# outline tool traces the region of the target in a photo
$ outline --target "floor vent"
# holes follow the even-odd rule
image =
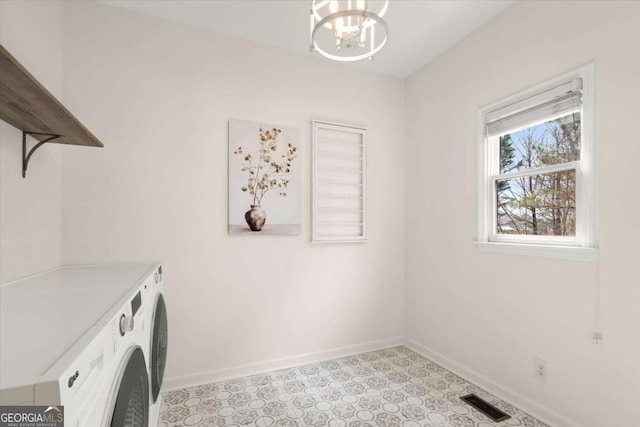
[[[500,422],[511,418],[511,416],[507,414],[483,399],[474,394],[469,394],[461,397],[461,399],[496,422]]]

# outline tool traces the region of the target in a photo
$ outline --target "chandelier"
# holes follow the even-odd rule
[[[388,26],[382,18],[388,7],[388,0],[312,0],[310,15],[310,48],[323,56],[333,60],[347,62],[371,58],[384,47],[388,38]]]

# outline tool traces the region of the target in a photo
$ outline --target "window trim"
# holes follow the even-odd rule
[[[477,245],[478,249],[491,252],[549,257],[551,258],[593,261],[596,256],[596,219],[595,120],[595,65],[591,63],[540,84],[502,99],[479,109],[477,117],[478,169]],[[485,118],[488,112],[516,104],[578,78],[582,79],[582,102],[581,157],[580,161],[563,163],[558,165],[566,169],[567,165],[576,167],[576,237],[550,236],[525,236],[497,235],[492,232],[497,214],[495,204],[495,176],[489,175],[491,162],[496,162],[495,144],[490,144],[486,134]],[[557,165],[531,170],[525,176],[537,171],[552,171]],[[504,174],[499,177],[508,177],[513,174]]]

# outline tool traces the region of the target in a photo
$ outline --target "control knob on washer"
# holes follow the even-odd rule
[[[134,319],[133,317],[129,317],[124,314],[120,317],[120,332],[123,337],[127,332],[128,332],[132,331],[134,327]]]

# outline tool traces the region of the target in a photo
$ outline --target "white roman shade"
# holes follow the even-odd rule
[[[312,179],[312,242],[349,242],[366,240],[366,129],[358,127],[313,120],[312,155],[313,166]]]
[[[485,115],[486,133],[488,137],[503,135],[526,126],[548,120],[552,117],[558,117],[575,112],[580,111],[582,104],[582,79],[578,78],[566,82],[530,96],[489,111]]]

